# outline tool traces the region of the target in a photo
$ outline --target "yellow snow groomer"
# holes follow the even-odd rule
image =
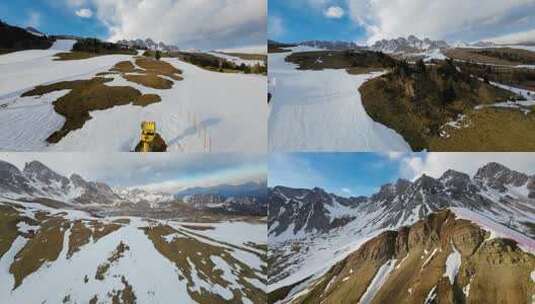
[[[141,152],[150,152],[150,148],[151,144],[154,140],[156,135],[156,123],[153,121],[143,121],[141,124],[141,130],[142,128],[140,140],[141,142]]]

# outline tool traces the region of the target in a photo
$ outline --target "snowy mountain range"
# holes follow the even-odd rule
[[[170,52],[175,51],[179,51],[178,47],[174,45],[167,45],[166,43],[159,41],[161,42],[156,42],[150,38],[148,38],[144,40],[140,39],[130,40],[120,40],[116,42],[119,44],[124,45],[129,47],[130,48],[142,49],[155,50],[166,51]]]
[[[38,161],[33,161],[26,164],[21,172],[16,166],[4,161],[0,161],[0,196],[14,199],[25,198],[45,198],[73,204],[112,204],[120,201],[120,197],[106,184],[97,182],[88,182],[79,175],[73,174],[69,177],[62,176]]]
[[[535,234],[530,228],[529,222],[535,212],[535,176],[531,176],[511,170],[497,163],[489,163],[478,170],[473,179],[467,174],[448,169],[439,179],[424,175],[413,182],[401,179],[394,183],[383,185],[377,193],[369,197],[358,197],[346,198],[330,194],[319,188],[309,189],[295,189],[278,186],[269,191],[270,207],[270,235],[278,236],[284,233],[296,235],[304,233],[318,233],[327,232],[350,223],[362,215],[377,214],[373,222],[378,228],[397,227],[412,223],[437,210],[454,207],[470,209],[494,218],[499,223],[510,225],[514,228],[535,238]]]
[[[0,161],[0,197],[18,200],[40,200],[47,199],[77,207],[91,206],[104,208],[109,207],[117,208],[128,207],[159,209],[167,208],[171,206],[177,210],[192,207],[196,210],[227,214],[252,215],[265,216],[267,212],[267,189],[265,183],[247,183],[240,185],[223,185],[205,188],[192,188],[178,194],[169,193],[132,188],[111,187],[105,183],[88,181],[76,173],[68,177],[63,176],[37,161],[33,161],[26,164],[22,171],[8,162]]]
[[[384,53],[412,53],[430,50],[448,48],[451,46],[448,43],[442,40],[432,40],[428,38],[425,38],[422,40],[413,35],[411,35],[406,38],[401,37],[394,39],[385,39],[375,42],[370,48],[376,51],[380,51]]]
[[[400,233],[404,233],[438,217],[442,219],[440,225],[446,225],[448,217],[459,226],[463,225],[462,218],[475,225],[467,234],[488,234],[514,240],[521,247],[509,249],[523,256],[524,251],[532,252],[526,260],[535,262],[534,226],[535,212],[535,177],[512,170],[498,163],[489,163],[479,169],[473,177],[455,170],[447,170],[439,179],[424,175],[413,181],[401,180],[382,186],[378,192],[368,197],[357,197],[345,198],[327,192],[319,188],[309,189],[296,189],[278,186],[269,190],[268,228],[270,247],[270,258],[273,262],[270,272],[270,291],[286,291],[284,299],[301,299],[295,303],[301,303],[303,293],[314,294],[312,288],[322,286],[321,296],[331,300],[340,296],[327,295],[327,282],[332,279],[333,284],[343,286],[343,277],[354,278],[349,272],[334,279],[332,273],[339,273],[341,268],[345,268],[352,256],[362,256],[367,249],[362,248],[385,241],[388,246],[405,241],[396,239]],[[421,248],[424,262],[435,249],[445,255],[444,260],[453,252],[447,245],[451,238],[463,238],[462,232],[454,232],[437,243],[433,234],[435,225],[419,232],[418,239],[433,240],[435,245]],[[366,259],[358,263],[374,265],[374,271],[361,283],[364,287],[358,296],[362,299],[366,288],[373,288],[371,282],[380,267],[385,274],[399,265],[393,259],[404,254],[389,255],[379,262]],[[430,291],[433,286],[426,286],[423,291],[436,297],[439,293]],[[434,215],[449,210],[451,215]],[[353,272],[363,265],[356,263]],[[369,301],[377,295],[372,292]]]

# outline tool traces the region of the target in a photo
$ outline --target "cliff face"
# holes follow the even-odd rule
[[[434,213],[410,226],[401,228],[397,231],[386,231],[371,239],[345,259],[335,265],[323,276],[311,284],[311,291],[302,296],[294,298],[294,303],[530,303],[535,292],[535,283],[532,278],[532,272],[535,268],[535,256],[522,250],[514,240],[495,237],[469,221],[456,218],[454,213],[447,209],[438,213]]]

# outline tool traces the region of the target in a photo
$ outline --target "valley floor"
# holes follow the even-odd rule
[[[119,217],[97,218],[81,211],[53,209],[39,204],[7,200],[0,201],[0,235],[0,297],[4,303],[109,303],[171,303],[179,299],[181,303],[257,303],[265,300],[266,278],[265,270],[266,224],[238,222],[194,223],[133,217]],[[239,233],[246,230],[247,234]]]

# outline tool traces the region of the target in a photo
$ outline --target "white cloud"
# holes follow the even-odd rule
[[[345,13],[343,9],[341,7],[337,6],[329,6],[324,12],[324,16],[328,18],[338,19],[343,17]]]
[[[281,18],[277,16],[269,16],[268,23],[268,37],[276,39],[277,38],[283,35],[285,31],[282,18]]]
[[[368,34],[368,43],[384,38],[392,38],[414,34],[421,37],[429,37],[434,39],[459,40],[473,41],[490,37],[499,36],[535,28],[535,0],[488,0],[484,1],[478,0],[399,0],[395,1],[389,0],[347,0],[350,15],[354,21],[365,27]]]
[[[507,43],[513,44],[518,43],[531,42],[535,41],[535,29],[531,30],[529,30],[521,32],[509,34],[501,36],[495,37],[490,37],[483,40],[487,40],[492,41],[498,43],[509,44]]]
[[[94,10],[96,17],[107,26],[110,33],[109,40],[114,41],[121,39],[151,38],[155,40],[175,44],[183,48],[193,48],[210,49],[236,47],[250,45],[265,44],[266,38],[266,2],[255,0],[172,0],[150,1],[115,0],[88,0]]]
[[[343,188],[339,189],[342,190],[340,191],[348,195],[352,195],[352,191],[348,188]]]
[[[425,153],[408,155],[403,158],[400,163],[400,176],[413,180],[418,177],[424,174],[437,178],[441,176],[446,170],[451,169],[466,173],[473,176],[479,168],[490,162],[498,162],[514,170],[528,174],[535,174],[535,153],[453,153],[455,152],[441,153]]]
[[[89,9],[87,8],[83,8],[78,10],[74,13],[78,16],[82,18],[91,18],[93,16],[93,12]]]
[[[28,14],[28,18],[26,22],[26,26],[30,26],[35,28],[40,26],[41,21],[41,17],[40,13],[34,11],[30,11]]]

